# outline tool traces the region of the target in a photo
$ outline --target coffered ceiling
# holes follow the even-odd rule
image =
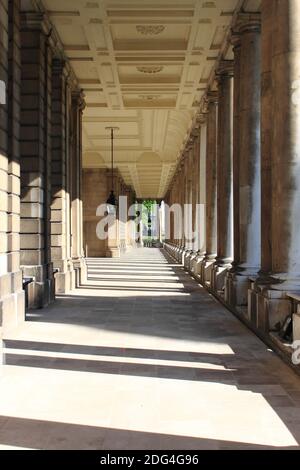
[[[87,106],[84,112],[83,127],[84,167],[109,167],[110,157],[109,132],[104,128],[109,125],[118,126],[120,130],[116,134],[116,164],[126,183],[134,188],[138,197],[163,197],[172,178],[181,149],[208,82],[236,8],[242,4],[241,0],[98,0],[94,1],[80,0],[42,0],[58,33],[72,67],[85,94]],[[254,1],[255,9],[260,2]]]

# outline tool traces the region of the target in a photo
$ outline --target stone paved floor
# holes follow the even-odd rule
[[[84,287],[61,297],[49,308],[28,314],[28,321],[5,338],[5,363],[0,380],[0,448],[62,449],[183,449],[296,448],[300,442],[300,379],[272,352],[178,266],[156,249],[139,249],[117,260],[89,259],[89,279]]]

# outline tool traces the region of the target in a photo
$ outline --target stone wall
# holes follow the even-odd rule
[[[0,324],[8,329],[14,326],[23,319],[24,309],[24,293],[22,289],[22,274],[20,270],[20,237],[19,232],[20,228],[20,150],[19,146],[20,132],[20,47],[19,24],[20,18],[19,1],[10,1],[0,0],[0,79],[6,83],[7,97],[6,105],[0,105],[0,243]]]

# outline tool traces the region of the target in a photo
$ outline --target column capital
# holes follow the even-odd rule
[[[49,20],[47,16],[44,12],[30,11],[32,12],[22,12],[21,15],[21,30],[34,30],[43,32],[47,35],[51,32],[52,28]]]
[[[82,111],[84,110],[86,106],[85,97],[84,93],[82,89],[78,89],[73,91],[72,92],[72,104],[74,104],[74,106],[78,107],[78,109]]]
[[[219,63],[216,73],[217,79],[219,80],[223,78],[224,77],[233,77],[234,73],[234,61],[232,60],[221,60]]]
[[[188,152],[193,148],[194,142],[196,135],[193,134],[193,131],[195,130],[192,130],[189,137],[187,141],[186,147],[186,151]]]
[[[234,27],[234,32],[237,33],[242,34],[250,32],[260,32],[261,30],[261,13],[246,13],[242,12],[238,14],[236,23]]]
[[[203,112],[196,115],[195,123],[198,130],[201,126],[202,125],[206,123],[207,115],[207,114]]]
[[[200,125],[196,125],[192,130],[190,135],[192,140],[193,140],[193,145],[194,145],[197,138],[199,137],[200,133]]]
[[[208,91],[206,94],[205,98],[205,102],[209,105],[210,104],[217,104],[218,102],[218,92],[216,91]]]
[[[48,16],[45,12],[31,11],[26,12],[22,12],[20,16],[21,21],[20,22],[21,31],[35,31],[44,34],[51,49],[56,56],[61,57],[63,56],[63,48],[58,36],[51,23]]]
[[[233,47],[233,49],[234,53],[241,48],[241,35],[237,32],[233,30],[231,32],[230,43]]]
[[[61,58],[54,58],[52,62],[52,71],[55,73],[63,75],[65,77],[67,77],[68,76],[67,63],[65,59]]]

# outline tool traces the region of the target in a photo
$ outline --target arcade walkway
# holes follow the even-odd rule
[[[77,449],[212,449],[284,447],[297,447],[300,442],[300,379],[272,352],[178,266],[157,249],[138,249],[119,259],[89,259],[89,279],[86,285],[68,295],[60,296],[54,304],[47,308],[35,311],[27,316],[28,321],[5,339],[6,362],[0,380],[0,448]]]

